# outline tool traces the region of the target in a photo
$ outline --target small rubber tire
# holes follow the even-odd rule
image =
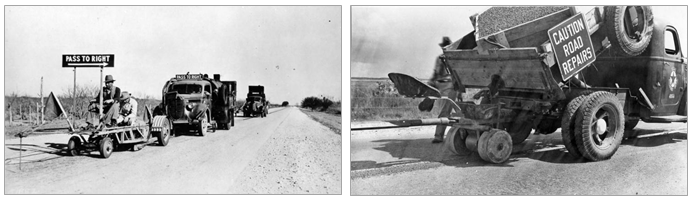
[[[81,139],[77,136],[72,136],[69,140],[67,146],[67,152],[72,156],[77,156],[81,155],[82,147]]]
[[[615,94],[604,91],[599,91],[592,94],[587,98],[577,112],[575,124],[575,136],[578,149],[587,160],[596,161],[606,160],[612,157],[616,152],[623,139],[625,121],[624,116],[623,108]],[[598,120],[604,119],[606,126],[604,133],[598,134],[596,130]]]
[[[652,38],[653,26],[653,15],[650,6],[605,6],[604,11],[604,17],[606,30],[606,34],[612,47],[613,52],[618,55],[630,57],[639,55],[646,50]],[[636,18],[638,22],[636,27],[626,27],[625,19],[631,18],[628,10],[630,10],[633,9],[637,14]],[[631,29],[634,29],[629,33],[627,31]]]
[[[480,137],[478,144],[478,152],[480,157],[484,160],[492,163],[499,164],[506,162],[509,158],[512,152],[512,139],[509,133],[503,130],[496,129],[492,129],[484,132]]]
[[[456,155],[469,155],[472,151],[467,148],[465,144],[465,141],[467,134],[464,129],[463,129],[456,127],[452,127],[447,133],[447,134],[444,140],[444,145],[448,150]]]
[[[100,155],[104,158],[109,158],[114,149],[113,140],[109,137],[103,137],[99,142],[99,151]]]

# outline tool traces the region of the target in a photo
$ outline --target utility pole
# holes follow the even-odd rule
[[[40,116],[40,122],[38,123],[43,124],[44,122],[44,102],[42,94],[43,90],[43,77],[41,77],[40,94],[40,106],[39,110]]]

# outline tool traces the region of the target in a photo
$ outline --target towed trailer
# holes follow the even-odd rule
[[[159,146],[166,146],[170,138],[170,131],[172,127],[166,116],[161,115],[151,118],[152,115],[148,107],[145,107],[146,113],[145,119],[148,122],[139,125],[125,126],[118,126],[99,129],[89,129],[70,133],[70,138],[67,145],[68,153],[73,156],[76,156],[98,150],[100,154],[103,158],[109,158],[112,152],[118,148],[128,148],[132,151],[139,151],[155,137]]]

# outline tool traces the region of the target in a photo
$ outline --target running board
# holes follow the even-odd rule
[[[668,116],[649,116],[651,117],[644,119],[645,118],[641,119],[646,122],[666,123],[673,122],[687,122],[687,116],[677,115],[672,115]]]

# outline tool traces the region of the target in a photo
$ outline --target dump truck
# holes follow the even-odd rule
[[[479,89],[483,94],[481,104],[473,100],[460,100],[442,96],[438,90],[410,76],[397,73],[388,74],[400,93],[407,97],[428,98],[452,103],[455,112],[451,118],[429,119],[414,121],[399,121],[397,126],[436,125],[451,125],[444,142],[446,147],[454,153],[463,155],[469,152],[478,152],[482,159],[494,163],[505,163],[512,152],[512,145],[522,143],[534,130],[538,133],[549,134],[561,128],[563,142],[570,155],[592,161],[607,160],[614,155],[624,137],[624,130],[632,130],[639,121],[665,123],[687,121],[687,59],[684,55],[676,28],[662,19],[655,18],[649,6],[607,6],[602,9],[598,7],[586,13],[579,13],[571,7],[492,34],[480,35],[473,32],[445,47],[440,59],[452,76],[455,90],[464,94],[469,89]]]
[[[234,126],[236,94],[236,81],[222,81],[219,74],[214,74],[213,78],[209,78],[207,74],[188,74],[178,74],[166,82],[162,90],[162,102],[154,110],[155,115],[166,115],[171,122],[174,132],[196,130],[197,135],[203,136],[207,134],[209,128],[220,129],[229,129]]]
[[[266,117],[268,111],[268,107],[269,103],[266,98],[264,91],[264,86],[258,85],[254,86],[248,86],[249,91],[247,94],[247,98],[242,110],[245,117],[251,117],[259,115],[261,118]]]

